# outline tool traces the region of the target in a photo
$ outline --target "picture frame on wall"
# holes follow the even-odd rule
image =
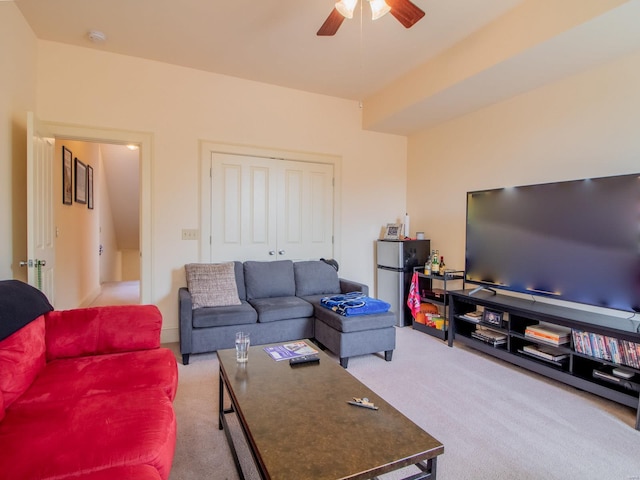
[[[87,204],[87,168],[85,164],[77,158],[75,158],[75,199],[76,203]]]
[[[94,209],[94,200],[93,177],[93,168],[89,164],[87,167],[87,194],[88,192],[87,200],[87,204],[89,209]]]
[[[401,239],[403,227],[403,224],[387,224],[385,228],[385,232],[384,239],[391,240],[397,240]]]
[[[63,204],[68,205],[72,205],[73,190],[72,175],[73,161],[72,152],[64,146],[62,148],[62,195]]]

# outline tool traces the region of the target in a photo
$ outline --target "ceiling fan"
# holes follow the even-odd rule
[[[370,4],[373,21],[390,12],[405,28],[409,28],[421,19],[426,13],[409,0],[367,0]],[[331,36],[335,35],[345,18],[352,18],[358,0],[340,0],[335,6],[325,21],[317,32],[317,36]]]

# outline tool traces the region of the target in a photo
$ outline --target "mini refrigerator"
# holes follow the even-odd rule
[[[391,305],[391,309],[396,315],[396,326],[412,325],[412,316],[407,304],[407,298],[415,266],[423,266],[430,255],[430,240],[378,240],[376,245],[377,271],[377,298],[385,301]]]

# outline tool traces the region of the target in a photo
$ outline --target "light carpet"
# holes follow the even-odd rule
[[[134,281],[108,282],[101,284],[100,292],[96,298],[91,302],[90,307],[104,306],[140,304],[140,281]]]
[[[397,346],[392,362],[385,362],[380,354],[350,358],[348,371],[413,421],[445,445],[445,453],[438,458],[437,478],[441,480],[475,479],[479,480],[590,479],[640,480],[640,432],[634,429],[636,411],[553,381],[459,345],[451,348],[437,339],[407,327],[397,329]],[[224,433],[217,428],[218,388],[218,363],[215,354],[191,355],[191,365],[179,365],[179,386],[175,404],[178,426],[177,446],[170,480],[215,479],[234,480],[238,477]],[[240,457],[249,472],[247,478],[257,478],[248,452],[241,448]],[[410,468],[380,477],[385,480],[395,480],[416,472]],[[241,438],[241,433],[236,430],[233,438]],[[171,346],[178,356],[177,344]]]

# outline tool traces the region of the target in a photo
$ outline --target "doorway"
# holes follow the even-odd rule
[[[82,181],[88,186],[90,194],[82,197],[69,198],[67,202],[55,202],[55,256],[62,268],[56,270],[55,280],[57,308],[73,308],[95,305],[94,300],[105,292],[101,291],[105,285],[117,286],[117,282],[129,282],[128,289],[112,288],[107,298],[111,299],[118,292],[125,294],[122,300],[115,303],[139,303],[140,294],[130,295],[135,281],[135,290],[139,292],[140,276],[140,166],[138,146],[81,141],[69,139],[56,139],[56,150],[73,157],[76,166],[82,165]],[[74,185],[78,185],[81,171],[76,167],[73,171]],[[58,190],[58,182],[54,182],[54,190]]]
[[[151,226],[152,211],[151,198],[152,134],[146,133],[73,126],[54,123],[46,123],[47,127],[57,141],[71,140],[121,146],[128,145],[137,145],[139,179],[138,183],[139,187],[138,198],[139,211],[137,215],[139,232],[139,251],[137,255],[139,259],[139,272],[138,303],[152,303]],[[98,242],[95,249],[99,248]]]
[[[100,257],[100,278],[102,305],[108,299],[116,304],[129,303],[139,303],[140,265],[140,169],[139,149],[137,145],[100,144],[100,152],[102,168],[104,174],[100,185],[102,193],[103,207],[100,211],[99,253]]]
[[[99,148],[102,177],[98,181],[100,206],[99,215],[99,273],[100,293],[89,306],[96,306],[132,304],[140,303],[140,166],[139,149],[137,145],[122,145],[101,143]]]

